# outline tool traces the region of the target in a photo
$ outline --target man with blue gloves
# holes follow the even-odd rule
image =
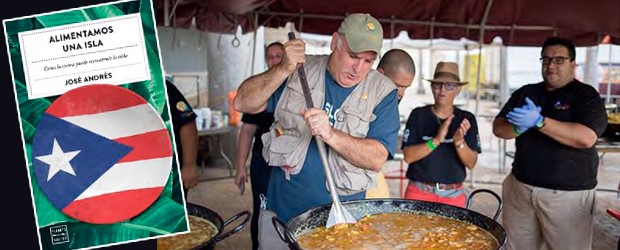
[[[504,204],[502,221],[507,233],[506,249],[540,249],[544,245],[551,249],[591,249],[592,239],[595,192],[597,181],[598,156],[594,145],[607,126],[607,115],[600,94],[594,88],[575,79],[575,47],[571,41],[557,37],[551,37],[544,42],[540,58],[543,81],[538,83],[525,85],[513,93],[493,122],[493,134],[504,139],[515,139],[516,150],[511,172],[504,180],[502,190]]]

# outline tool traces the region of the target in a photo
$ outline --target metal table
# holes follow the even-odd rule
[[[595,147],[597,151],[597,152],[603,154],[600,156],[602,160],[602,156],[603,157],[605,153],[616,153],[620,152],[620,141],[614,141],[608,140],[605,138],[601,138],[597,140]]]
[[[229,170],[229,177],[234,176],[234,167],[229,157],[225,153],[223,149],[222,140],[221,136],[229,133],[233,131],[233,127],[229,126],[224,126],[224,127],[204,129],[198,130],[198,134],[199,138],[206,137],[213,138],[217,138],[218,148],[218,156],[224,159]]]

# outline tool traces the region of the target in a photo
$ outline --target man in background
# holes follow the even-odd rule
[[[401,49],[391,49],[383,55],[377,67],[377,71],[383,74],[393,81],[396,86],[398,91],[397,94],[399,104],[404,95],[406,89],[410,87],[415,77],[415,65],[413,60],[407,52]],[[369,189],[366,194],[366,198],[390,198],[389,187],[387,184],[384,173],[380,171],[377,174],[377,187],[373,189]]]
[[[595,144],[607,126],[607,116],[603,101],[598,91],[591,86],[575,79],[576,53],[574,44],[569,40],[558,37],[550,37],[543,43],[540,60],[543,82],[528,84],[516,90],[493,121],[493,134],[506,140],[515,138],[516,150],[511,172],[504,180],[502,188],[502,196],[504,203],[502,218],[507,235],[506,249],[540,249],[544,246],[554,249],[581,250],[591,249],[592,245],[594,210],[599,159]]]
[[[170,111],[177,154],[181,170],[180,174],[183,186],[183,190],[185,202],[187,202],[188,196],[188,191],[196,186],[198,182],[197,164],[198,138],[197,126],[195,121],[197,117],[187,100],[173,83],[171,77],[166,77],[165,80]],[[149,240],[143,241],[135,249],[157,249],[157,245],[158,239],[153,239]],[[178,178],[173,179],[173,186],[176,187]],[[173,196],[175,201],[179,203],[183,203],[183,201],[177,199]],[[133,246],[139,243],[132,243]]]
[[[174,132],[176,149],[181,171],[181,178],[183,183],[184,197],[187,202],[187,192],[192,188],[196,186],[198,182],[198,178],[196,162],[198,149],[198,134],[195,119],[197,117],[187,100],[171,81],[172,80],[167,78],[166,85],[171,116]]]
[[[391,49],[384,54],[377,67],[377,71],[383,74],[392,80],[398,89],[397,95],[399,103],[401,101],[407,88],[410,87],[415,77],[415,65],[413,60],[407,52],[401,49]]]
[[[263,146],[261,135],[268,131],[274,120],[273,112],[268,112],[264,111],[257,114],[243,114],[241,127],[238,140],[236,161],[237,169],[235,179],[235,183],[243,194],[245,187],[245,183],[248,181],[246,164],[251,148],[250,176],[252,191],[252,196],[253,212],[251,222],[251,233],[252,245],[254,250],[258,249],[257,233],[258,229],[257,225],[260,208],[260,200],[265,198],[271,169],[265,161],[262,155]],[[284,47],[282,43],[278,42],[274,42],[266,47],[266,62],[269,69],[280,62],[284,54]]]

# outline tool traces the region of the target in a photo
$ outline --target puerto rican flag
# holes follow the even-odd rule
[[[172,167],[172,146],[169,133],[159,115],[145,99],[126,88],[104,84],[95,84],[77,88],[67,92],[55,100],[41,117],[32,144],[33,168],[37,181],[43,192],[53,205],[67,215],[81,221],[98,224],[116,223],[130,219],[145,210],[158,198],[166,184]]]

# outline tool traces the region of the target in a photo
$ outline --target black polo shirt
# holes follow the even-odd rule
[[[195,120],[197,117],[193,110],[193,109],[186,99],[173,83],[166,81],[166,85],[168,97],[170,108],[171,118],[174,130],[176,149],[179,160],[182,168],[183,154],[183,150],[182,145],[180,139],[180,129],[185,125]]]
[[[256,154],[262,154],[263,144],[261,137],[264,133],[268,132],[271,125],[274,121],[274,114],[270,112],[264,111],[257,114],[243,114],[242,119],[243,124],[244,123],[257,125],[257,129],[254,135],[254,142],[252,148],[252,152]]]
[[[513,163],[512,173],[520,182],[539,187],[561,190],[582,190],[594,188],[597,184],[598,154],[594,147],[586,149],[578,149],[564,145],[539,131],[535,128],[531,128],[516,138],[516,151]],[[563,122],[579,123],[593,130],[600,137],[607,125],[607,116],[602,98],[599,93],[591,86],[575,80],[561,88],[551,91],[547,91],[543,82],[526,85],[515,91],[497,116],[504,117],[514,108],[523,106],[526,102],[524,97],[529,97],[536,105],[542,108],[541,115]]]

